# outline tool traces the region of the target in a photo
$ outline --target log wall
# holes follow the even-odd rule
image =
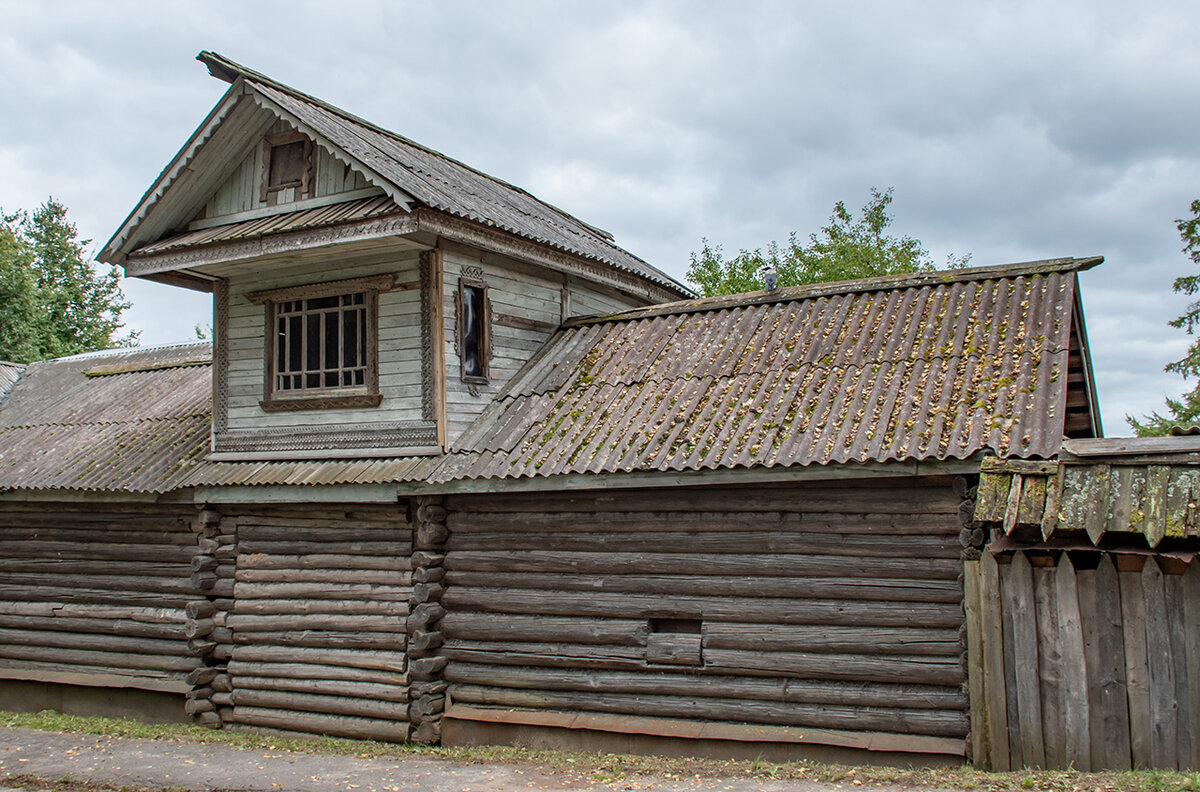
[[[207,600],[193,580],[193,562],[201,553],[203,540],[193,507],[128,504],[0,503],[0,678],[69,685],[130,688],[184,694],[193,688],[188,677],[204,663],[187,630],[188,610]]]
[[[409,736],[409,676],[406,629],[413,594],[412,529],[404,506],[238,508],[219,520],[221,547],[230,547],[231,564],[217,562],[217,597],[213,598],[214,673],[210,698],[221,723],[376,740],[405,741]]]
[[[963,755],[967,733],[961,576],[960,504],[947,479],[875,483],[685,488],[620,492],[448,496],[441,651],[452,705],[446,716],[515,723],[564,723],[561,713],[595,715],[612,731],[622,715],[634,732],[650,723],[735,724],[780,727],[755,739],[807,739],[841,746]]]
[[[1094,770],[1139,767],[1200,769],[1200,563],[1146,555],[1118,555],[1088,551],[1065,553],[1017,551],[996,557],[990,553],[966,564],[965,582],[970,646],[972,741],[976,765],[997,770],[1037,767]]]

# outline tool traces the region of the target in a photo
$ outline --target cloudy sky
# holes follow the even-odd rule
[[[1200,22],[1185,2],[854,2],[453,2],[87,2],[0,0],[0,208],[33,208],[51,194],[67,205],[82,234],[99,249],[226,88],[192,58],[203,48],[217,52],[511,182],[614,234],[619,244],[680,279],[703,237],[732,251],[818,229],[837,200],[861,208],[873,187],[895,189],[895,231],[921,239],[937,260],[968,253],[977,266],[1061,256],[1105,255],[1107,263],[1083,276],[1085,308],[1107,435],[1127,433],[1123,415],[1146,413],[1185,385],[1161,366],[1185,352],[1189,338],[1165,324],[1187,304],[1169,285],[1189,268],[1174,223],[1200,195]],[[186,340],[211,313],[207,296],[128,280],[128,323],[149,344]]]

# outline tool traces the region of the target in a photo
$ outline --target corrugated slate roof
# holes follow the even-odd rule
[[[435,475],[436,480],[636,471],[674,471],[841,462],[965,458],[986,448],[1001,456],[1050,457],[1061,447],[1075,274],[1102,261],[1070,259],[796,288],[658,306],[580,322],[559,331],[545,350],[520,373],[459,441],[463,450],[444,459]]]
[[[1,403],[19,379],[25,368],[23,364],[18,364],[5,361],[0,361],[0,401]]]
[[[0,406],[0,489],[48,490],[52,489],[97,490],[160,493],[175,489],[209,447],[211,388],[210,370],[211,350],[209,344],[193,344],[152,349],[123,350],[71,357],[31,364]]]
[[[390,197],[383,195],[242,221],[189,231],[163,239],[139,249],[138,254],[153,254],[188,247],[252,238],[266,235],[360,221],[388,215],[403,213]]]
[[[297,485],[302,486],[379,484],[422,480],[426,471],[438,460],[433,457],[396,457],[376,459],[307,460],[256,462],[207,462],[197,467],[184,481],[184,486],[242,486]]]

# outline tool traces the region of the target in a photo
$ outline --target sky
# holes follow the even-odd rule
[[[1144,415],[1190,385],[1162,368],[1184,354],[1192,338],[1167,325],[1189,302],[1170,285],[1196,268],[1183,253],[1175,223],[1200,195],[1200,16],[1185,2],[752,2],[507,1],[371,2],[90,2],[0,0],[0,209],[33,209],[50,195],[65,204],[95,254],[227,88],[193,58],[207,48],[510,182],[614,235],[618,244],[681,280],[704,238],[732,253],[819,230],[837,200],[860,209],[874,188],[894,190],[894,232],[920,239],[936,262],[968,253],[974,266],[1065,256],[1104,255],[1106,263],[1080,277],[1105,434],[1129,434],[1124,415]],[[195,339],[194,326],[211,324],[210,297],[130,278],[122,285],[133,306],[124,317],[144,345]]]

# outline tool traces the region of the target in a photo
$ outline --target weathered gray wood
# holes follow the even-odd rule
[[[406,660],[403,652],[292,647],[234,646],[232,660],[252,662],[307,663],[326,665],[338,665],[357,668],[373,669],[403,673],[406,669]]]
[[[876,537],[851,535],[781,532],[721,532],[689,533],[684,531],[623,533],[600,531],[584,533],[543,533],[491,532],[466,535],[453,533],[447,542],[449,552],[461,550],[537,550],[552,549],[568,551],[606,552],[615,550],[656,552],[666,547],[687,547],[691,552],[712,553],[746,553],[756,548],[762,553],[807,554],[854,554],[884,557],[959,558],[961,551],[957,541],[957,528],[951,536],[909,536],[902,541],[880,542]]]
[[[200,595],[183,593],[171,595],[150,591],[131,591],[115,589],[73,588],[50,585],[29,585],[23,586],[0,583],[0,601],[21,602],[51,602],[67,604],[94,604],[112,605],[125,604],[146,608],[180,610],[191,600]]]
[[[354,555],[331,553],[315,553],[303,555],[281,553],[266,555],[239,555],[237,563],[239,570],[289,570],[312,569],[347,570],[384,570],[405,571],[409,570],[407,554],[365,555]]]
[[[270,690],[257,690],[246,686],[246,680],[242,678],[231,696],[234,707],[244,706],[272,708],[302,713],[317,713],[374,718],[386,720],[408,721],[408,704],[404,702],[387,701],[301,692]]]
[[[1146,610],[1145,629],[1149,662],[1151,742],[1152,766],[1159,768],[1176,767],[1177,733],[1177,717],[1175,697],[1174,666],[1161,569],[1153,559],[1148,559],[1142,571],[1142,580]]]
[[[1038,634],[1031,567],[1025,554],[1018,550],[1002,579],[1008,618],[1012,623],[1014,675],[1021,754],[1024,766],[1045,767],[1045,760],[1040,688],[1038,679],[1039,657]]]
[[[1056,769],[1068,768],[1064,710],[1064,663],[1060,641],[1059,608],[1056,591],[1056,571],[1054,567],[1039,567],[1032,570],[1034,603],[1036,616],[1038,652],[1038,670],[1041,698],[1042,729],[1046,767]]]
[[[165,597],[189,597],[197,594],[185,573],[175,578],[107,575],[70,575],[51,573],[10,573],[0,573],[3,587],[9,590],[22,587],[40,590],[49,585],[68,592],[79,589],[122,593],[133,592],[150,596],[161,595]]]
[[[324,521],[309,521],[298,518],[288,519],[284,518],[271,520],[274,524],[266,525],[267,520],[260,518],[250,523],[239,520],[238,535],[240,541],[325,542],[335,543],[358,542],[390,542],[411,540],[411,527],[406,524],[371,522],[342,517],[336,520]]]
[[[411,550],[411,543],[407,538],[403,540],[364,542],[351,541],[333,542],[321,542],[250,540],[239,539],[239,552],[246,555],[279,553],[292,555],[319,554],[354,555],[407,555]]]
[[[658,717],[672,717],[718,721],[732,721],[859,730],[884,730],[889,732],[960,737],[966,734],[966,719],[964,713],[933,710],[868,709],[818,705],[789,704],[739,699],[700,698],[686,699],[669,696],[610,694],[600,697],[588,692],[518,690],[465,684],[455,685],[453,696],[456,702],[508,707],[562,710],[581,710]]]
[[[403,647],[404,637],[395,633],[334,631],[328,630],[296,630],[281,632],[258,632],[236,633],[233,637],[233,644],[240,645],[278,646],[350,649],[371,649],[388,650]]]
[[[195,546],[130,544],[99,542],[80,542],[30,540],[5,542],[4,555],[10,558],[57,558],[75,560],[93,560],[98,558],[155,563],[189,563],[196,550]]]
[[[884,558],[872,555],[842,555],[837,553],[804,555],[768,555],[750,552],[705,554],[690,552],[666,552],[660,547],[643,553],[617,552],[610,548],[602,552],[564,552],[540,550],[514,551],[507,550],[483,551],[458,550],[447,555],[444,563],[446,570],[611,574],[695,574],[739,576],[764,575],[785,577],[836,576],[894,579],[956,580],[961,568],[961,560],[906,557]]]
[[[228,665],[229,675],[234,679],[241,677],[263,677],[298,680],[310,680],[315,684],[319,681],[339,681],[378,684],[393,686],[405,690],[410,680],[406,672],[400,672],[307,662],[265,662],[231,659]]]
[[[146,623],[124,619],[97,619],[12,615],[0,613],[0,627],[20,630],[51,631],[70,633],[102,634],[172,640],[183,640],[185,636],[183,627],[179,625]]]
[[[1143,532],[1150,547],[1156,547],[1165,535],[1167,519],[1166,507],[1169,470],[1166,466],[1158,465],[1150,465],[1147,470],[1146,499],[1145,519],[1143,526]]]
[[[156,577],[174,578],[190,574],[190,566],[186,563],[171,563],[128,561],[115,561],[107,559],[81,560],[50,558],[0,558],[0,573],[22,573],[104,575]]]
[[[1197,738],[1190,732],[1191,720],[1191,710],[1197,706],[1192,700],[1188,665],[1187,652],[1187,638],[1185,634],[1185,589],[1183,575],[1170,574],[1163,577],[1166,611],[1172,654],[1176,710],[1176,732],[1177,740],[1175,752],[1176,768],[1186,768],[1190,762],[1193,740]]]
[[[165,654],[143,654],[30,645],[22,646],[0,643],[0,658],[56,663],[101,666],[111,669],[146,669],[187,672],[200,664],[199,658]]]
[[[296,615],[331,614],[367,615],[372,614],[401,617],[408,616],[408,602],[369,600],[309,599],[287,599],[265,598],[254,600],[238,599],[234,606],[234,614],[239,615],[268,615],[291,614]]]
[[[168,655],[187,656],[188,652],[186,642],[182,635],[173,640],[126,635],[97,634],[14,629],[0,629],[0,645],[6,644],[106,651],[141,653],[155,655]]]
[[[1189,732],[1191,736],[1190,754],[1187,758],[1186,767],[1193,770],[1200,769],[1200,701],[1196,700],[1200,697],[1200,564],[1193,560],[1184,576],[1183,594],[1184,602],[1184,626],[1190,701],[1189,714]],[[1180,757],[1182,766],[1184,757]]]
[[[407,702],[409,697],[408,686],[404,685],[334,680],[239,675],[237,679],[239,690],[294,692],[374,700],[386,702]]]
[[[988,737],[985,667],[983,651],[983,640],[982,607],[980,591],[980,561],[964,561],[964,608],[967,632],[967,666],[969,701],[970,747],[970,759],[975,766],[985,768],[992,767]]]
[[[351,580],[356,584],[365,584],[410,587],[412,583],[412,573],[408,570],[353,570],[321,568],[317,569],[240,569],[230,576],[239,582],[252,583],[276,583],[281,582],[304,583],[333,583],[340,584]]]
[[[248,706],[235,706],[229,716],[222,718],[236,724],[349,738],[393,742],[405,742],[410,734],[408,721],[385,720],[368,718],[299,712]]]
[[[912,627],[903,628],[869,627],[862,628],[833,625],[814,626],[710,622],[705,625],[705,645],[714,648],[746,649],[764,651],[785,651],[794,650],[876,654],[922,655],[958,657],[962,651],[957,629]],[[448,614],[447,620],[453,619],[456,614]]]
[[[984,552],[980,559],[980,593],[985,681],[985,695],[987,710],[987,726],[990,763],[990,769],[1003,772],[1011,768],[1011,753],[1008,729],[1007,703],[1007,677],[1003,642],[1004,638],[1002,600],[998,566],[994,557],[990,552]]]
[[[278,632],[290,630],[339,630],[381,633],[401,633],[405,630],[403,618],[383,615],[346,615],[342,614],[274,615],[231,614],[226,619],[228,626],[241,634],[260,632]]]
[[[707,620],[771,623],[900,626],[960,627],[963,619],[961,607],[956,604],[861,602],[841,600],[800,600],[761,598],[733,600],[727,597],[694,597],[623,593],[619,594],[554,591],[534,591],[506,588],[468,588],[451,586],[441,600],[448,611],[515,612],[519,613],[576,616],[613,616],[621,618],[652,618],[666,613],[687,614]]]
[[[1109,768],[1125,769],[1130,767],[1130,731],[1125,667],[1123,629],[1118,578],[1116,569],[1109,554],[1101,556],[1095,575],[1096,621],[1099,666],[1096,675],[1092,677],[1100,692],[1105,763]]]
[[[840,577],[810,578],[756,577],[751,579],[689,575],[605,575],[498,572],[451,572],[445,578],[448,585],[468,587],[524,588],[566,591],[626,592],[663,594],[790,598],[842,598],[864,600],[946,603],[959,603],[963,594],[957,583],[946,581],[848,579]]]
[[[1089,679],[1075,570],[1068,554],[1064,552],[1060,557],[1055,574],[1055,583],[1058,612],[1059,646],[1062,659],[1063,723],[1063,736],[1066,760],[1072,766],[1082,771],[1090,770],[1092,766],[1088,702]]]
[[[1153,763],[1150,706],[1149,665],[1145,629],[1146,617],[1145,596],[1140,572],[1119,572],[1118,577],[1120,591],[1126,671],[1126,684],[1130,723],[1131,761],[1134,767],[1150,767]]]
[[[789,511],[743,513],[739,511],[688,512],[683,518],[677,513],[662,511],[601,511],[583,516],[572,513],[474,512],[449,514],[444,524],[455,534],[468,534],[502,532],[526,533],[537,530],[568,533],[593,532],[599,529],[628,532],[658,532],[675,530],[683,521],[691,532],[795,531],[819,533],[887,535],[906,536],[957,533],[959,526],[949,519],[927,519],[910,514],[861,513],[864,507],[847,503],[848,510],[858,512],[845,514],[805,514]]]

